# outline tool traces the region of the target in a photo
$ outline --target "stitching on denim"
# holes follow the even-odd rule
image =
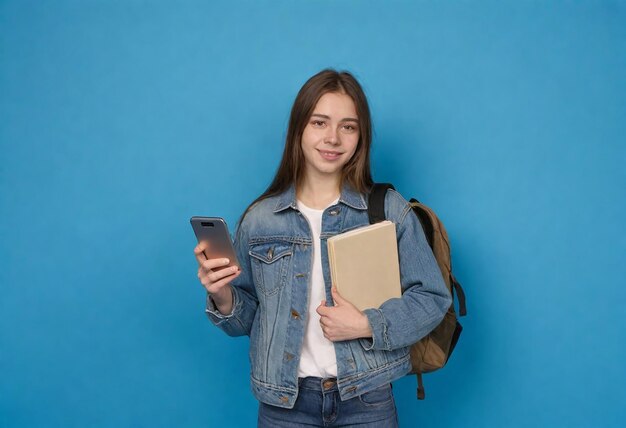
[[[388,337],[387,332],[388,328],[386,318],[385,320],[384,314],[381,309],[376,309],[380,314],[382,321],[383,328],[382,335],[383,340],[385,345],[385,350],[391,350],[391,346]]]
[[[390,371],[403,364],[410,360],[410,353],[406,352],[408,353],[402,357],[375,369],[371,370],[367,370],[351,376],[340,379],[340,389],[344,388],[346,384],[357,381],[363,378],[371,376],[380,374],[386,371]]]
[[[311,239],[306,237],[297,237],[282,235],[270,235],[266,236],[261,236],[251,237],[248,242],[249,247],[253,245],[278,241],[283,241],[286,243],[311,244]]]
[[[272,264],[284,257],[293,255],[291,250],[287,250],[287,251],[274,255],[271,260],[266,256],[265,252],[261,253],[258,254],[252,251],[249,251],[249,256],[250,256],[266,264]]]
[[[251,379],[254,384],[261,387],[266,388],[273,391],[277,391],[291,393],[295,394],[297,391],[297,389],[283,387],[277,386],[273,384],[267,383],[257,379],[251,376]]]
[[[245,328],[245,325],[243,321],[239,316],[243,313],[242,309],[243,303],[243,299],[237,299],[236,294],[237,293],[233,293],[233,298],[236,299],[235,303],[235,307],[233,311],[233,318],[239,323],[241,330],[247,332],[249,335],[249,330]]]

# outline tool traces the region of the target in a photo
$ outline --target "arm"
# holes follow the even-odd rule
[[[418,218],[412,211],[411,206],[394,191],[388,191],[388,199],[395,198],[385,206],[403,203],[404,207],[397,221],[397,231],[402,297],[389,300],[376,309],[368,309],[363,312],[368,318],[373,337],[359,339],[366,350],[392,350],[413,344],[426,335],[440,323],[452,301],[432,251],[429,246]]]
[[[240,274],[230,283],[226,285],[230,291],[232,298],[232,304],[228,306],[228,296],[216,298],[217,302],[212,298],[211,293],[207,293],[206,308],[206,313],[210,321],[231,336],[249,335],[258,305],[258,301],[252,277],[250,257],[248,253],[248,231],[245,229],[245,217],[243,222],[239,225],[234,243],[236,254],[241,266]],[[217,307],[230,309],[229,314],[223,314]]]

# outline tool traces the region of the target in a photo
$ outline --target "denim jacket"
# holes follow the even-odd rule
[[[243,273],[232,282],[233,310],[229,315],[222,315],[208,296],[206,313],[212,322],[231,336],[250,335],[251,389],[258,400],[267,404],[287,408],[293,407],[298,394],[297,374],[308,306],[308,290],[313,258],[313,248],[310,226],[297,207],[294,186],[282,194],[262,200],[252,207],[238,228],[234,244]],[[396,191],[388,190],[385,200],[385,217],[396,224],[401,281],[402,297],[389,299],[378,308],[365,310],[373,337],[334,342],[337,361],[337,383],[341,399],[345,400],[360,395],[407,374],[410,369],[409,346],[427,334],[438,325],[451,303],[451,298],[418,219],[408,202]],[[330,273],[326,241],[329,237],[369,224],[366,196],[344,185],[337,204],[328,207],[322,214],[321,255],[327,302],[332,302]]]

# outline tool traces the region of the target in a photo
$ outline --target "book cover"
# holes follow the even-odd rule
[[[369,308],[377,308],[388,299],[395,297],[401,297],[401,288],[395,224],[390,221],[383,221],[331,237],[327,241],[332,284],[337,287],[339,294],[356,306],[360,311]]]

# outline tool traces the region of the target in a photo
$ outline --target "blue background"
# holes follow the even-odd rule
[[[248,338],[230,338],[211,326],[204,313],[204,291],[197,279],[193,235],[187,219],[193,215],[222,215],[232,227],[245,206],[268,185],[280,158],[291,103],[306,79],[327,65],[355,72],[369,96],[374,120],[373,172],[377,181],[392,181],[406,197],[416,196],[437,210],[451,234],[455,270],[467,292],[469,314],[459,346],[445,370],[426,376],[427,401],[416,402],[414,376],[398,380],[394,388],[402,426],[436,427],[620,426],[625,416],[626,346],[624,263],[626,92],[626,3],[622,1],[552,2],[197,1],[1,1],[0,9],[0,427],[255,426],[257,405],[249,389]]]

